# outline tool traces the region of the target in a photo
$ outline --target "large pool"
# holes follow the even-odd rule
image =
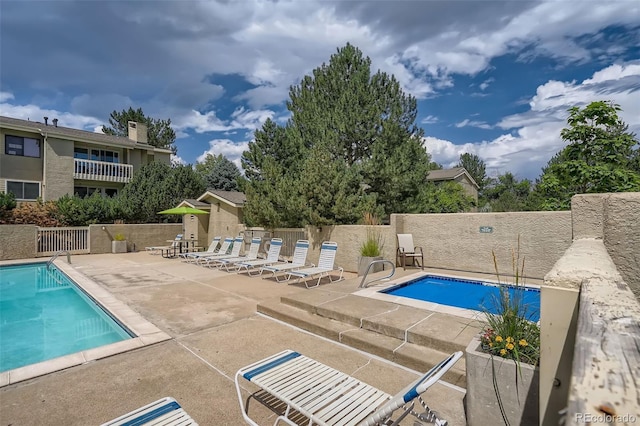
[[[497,302],[500,297],[500,288],[498,284],[454,278],[429,275],[380,291],[387,294],[462,308],[497,313]],[[521,298],[520,304],[527,310],[523,313],[528,320],[536,322],[539,320],[540,304],[540,292],[538,288],[519,286],[502,286],[508,290],[511,300],[515,297]]]
[[[5,371],[69,354],[132,338],[131,334],[113,319],[66,276],[52,264],[48,269],[45,263],[32,263],[30,264],[4,266],[0,267],[0,371]]]

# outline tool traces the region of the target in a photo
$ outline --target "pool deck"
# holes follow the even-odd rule
[[[175,397],[200,425],[244,425],[232,377],[240,367],[285,349],[293,349],[393,394],[417,377],[415,370],[294,327],[258,313],[257,306],[275,307],[284,300],[304,300],[315,306],[326,303],[327,293],[342,293],[345,297],[338,309],[358,313],[361,319],[367,317],[367,304],[376,312],[382,302],[353,295],[360,280],[353,274],[345,274],[346,280],[308,290],[304,287],[209,269],[141,252],[137,253],[71,256],[72,265],[76,271],[94,280],[100,287],[168,336],[167,340],[98,359],[85,360],[82,364],[42,376],[0,387],[0,423],[4,425],[80,425],[99,424],[165,396]],[[448,383],[438,383],[425,393],[425,400],[453,426],[466,424],[463,405],[464,389]],[[250,406],[250,414],[260,424],[273,424],[276,414],[254,401]],[[416,269],[398,270],[398,277],[416,273]],[[245,382],[244,396],[255,390]],[[410,417],[401,424],[414,424]]]

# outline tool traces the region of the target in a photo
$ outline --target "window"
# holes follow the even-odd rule
[[[9,155],[32,157],[40,158],[41,154],[41,141],[38,139],[7,135],[5,137],[5,153]]]
[[[74,150],[74,158],[81,159],[88,159],[88,149],[86,148],[81,148],[75,147]]]
[[[8,181],[6,183],[7,192],[13,193],[18,200],[37,200],[40,196],[40,182]]]
[[[91,149],[91,158],[89,159],[96,161],[100,161],[112,163],[119,163],[119,153],[117,152],[109,151],[105,150]]]
[[[79,196],[80,198],[84,198],[91,195],[95,192],[100,192],[104,198],[106,196],[111,197],[117,195],[118,191],[116,188],[100,188],[94,187],[74,186],[74,194]]]

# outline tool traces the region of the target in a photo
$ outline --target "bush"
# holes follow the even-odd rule
[[[116,233],[114,236],[114,240],[117,241],[125,241],[126,239],[125,235],[121,233]]]
[[[17,206],[15,199],[15,195],[12,193],[0,193],[0,223],[5,223],[9,219],[11,215],[11,211]]]
[[[58,215],[56,203],[51,201],[45,202],[39,200],[34,203],[23,203],[11,211],[11,217],[8,221],[9,223],[20,224],[31,224],[42,227],[57,227],[62,225],[58,219],[59,213]]]
[[[368,212],[364,213],[364,222],[367,227],[367,238],[360,247],[360,252],[363,257],[376,257],[381,255],[384,242],[384,240],[380,232],[374,227],[380,225],[380,219],[376,216]]]

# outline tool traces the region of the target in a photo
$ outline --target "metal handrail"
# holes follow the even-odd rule
[[[67,257],[67,261],[70,265],[71,263],[70,258],[70,254],[68,250],[59,250],[50,258],[46,265],[47,269],[50,269],[50,266],[53,262],[60,254],[65,253],[66,253]]]
[[[359,285],[359,288],[366,288],[370,284],[374,282],[379,281],[385,280],[390,278],[394,275],[396,270],[395,263],[389,260],[385,259],[375,260],[369,264],[361,282]],[[377,278],[365,284],[365,281],[370,271],[372,266],[381,263],[388,263],[392,266],[391,273],[388,275],[383,277]]]

